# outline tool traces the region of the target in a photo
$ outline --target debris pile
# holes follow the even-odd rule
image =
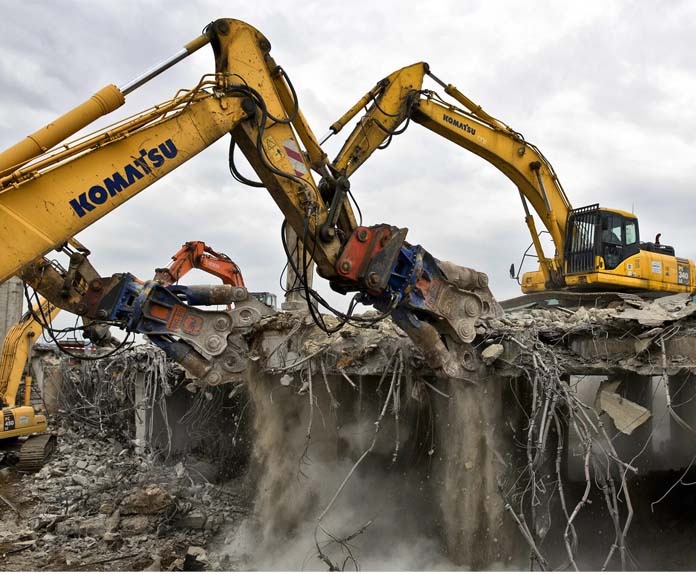
[[[140,345],[121,353],[98,360],[79,361],[63,355],[58,367],[63,377],[59,385],[52,381],[56,412],[48,427],[59,436],[57,451],[37,474],[23,474],[11,468],[3,468],[0,480],[2,549],[8,555],[4,567],[10,570],[143,570],[200,570],[209,567],[215,558],[205,551],[209,543],[223,527],[248,513],[249,490],[242,477],[220,483],[219,478],[243,475],[244,448],[238,448],[234,459],[242,468],[229,465],[231,459],[220,454],[219,444],[226,439],[230,420],[240,419],[240,408],[232,408],[226,399],[229,389],[196,390],[181,368],[166,360],[162,352],[149,345]],[[228,424],[225,430],[216,425],[218,414]],[[49,352],[48,370],[56,371],[55,361]],[[177,441],[176,430],[184,426],[187,432]],[[210,435],[216,438],[207,448],[200,448]]]
[[[203,570],[209,559],[203,549],[223,526],[236,521],[249,512],[243,481],[219,485],[210,484],[195,468],[188,468],[182,463],[166,466],[155,462],[151,456],[135,453],[133,447],[107,435],[75,431],[63,426],[59,433],[59,447],[51,460],[36,474],[14,475],[11,469],[3,469],[3,482],[0,486],[5,506],[1,515],[3,538],[1,542],[6,558],[2,568],[12,570],[184,570],[185,561],[198,561]]]
[[[677,294],[650,300],[624,294],[605,308],[580,307],[576,309],[557,305],[538,308],[515,309],[499,319],[492,319],[478,326],[479,337],[487,344],[503,344],[507,350],[503,358],[508,360],[521,349],[539,344],[551,345],[558,362],[566,373],[588,374],[631,373],[646,375],[661,374],[664,369],[671,375],[680,371],[696,373],[696,351],[692,341],[696,333],[696,302],[687,294]],[[653,360],[654,355],[664,356],[665,362]],[[497,363],[498,368],[504,369],[504,363]]]
[[[696,313],[696,304],[688,293],[684,293],[652,299],[642,299],[636,296],[622,294],[619,300],[614,301],[607,307],[588,307],[570,308],[558,305],[509,310],[504,317],[487,320],[484,326],[493,331],[519,330],[529,329],[553,337],[566,337],[575,333],[590,332],[598,328],[625,334],[630,328],[661,327],[676,322],[688,327],[692,332],[696,332],[696,321],[688,322]],[[479,334],[484,334],[488,330],[481,327]]]

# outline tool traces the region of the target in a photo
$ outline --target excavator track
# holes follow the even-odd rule
[[[36,472],[42,468],[45,463],[50,457],[55,449],[56,443],[56,437],[51,434],[42,434],[29,437],[24,443],[19,453],[19,461],[16,467],[19,470],[25,472]]]
[[[527,294],[500,302],[501,306],[506,312],[533,306],[550,307],[559,306],[577,308],[581,306],[592,307],[605,307],[614,302],[640,299],[653,299],[674,293],[655,291],[638,291],[630,293],[614,292],[605,292],[552,290]]]

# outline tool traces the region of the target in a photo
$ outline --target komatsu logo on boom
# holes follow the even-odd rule
[[[472,128],[469,124],[461,122],[461,121],[446,114],[443,114],[443,120],[448,123],[474,136],[476,132],[475,128]]]
[[[169,139],[159,145],[148,150],[141,149],[139,158],[135,159],[132,163],[126,164],[123,168],[104,179],[101,185],[94,185],[86,192],[81,193],[77,198],[69,201],[70,205],[78,217],[82,217],[88,212],[94,210],[97,205],[104,204],[109,197],[113,197],[118,193],[127,188],[136,181],[151,173],[153,168],[159,168],[169,159],[176,157],[178,151],[173,141]]]

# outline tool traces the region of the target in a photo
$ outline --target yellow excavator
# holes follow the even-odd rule
[[[411,120],[418,124],[490,162],[511,180],[519,190],[527,223],[540,265],[538,270],[523,274],[521,286],[524,293],[544,292],[549,290],[598,291],[631,291],[658,294],[696,291],[696,270],[692,261],[675,256],[674,247],[659,244],[659,234],[654,242],[641,242],[637,217],[633,214],[619,209],[603,208],[596,204],[573,209],[552,166],[537,147],[525,140],[521,134],[485,111],[451,84],[447,84],[434,75],[426,63],[420,62],[396,71],[380,81],[332,126],[327,137],[337,133],[363,108],[367,108],[332,164],[347,178],[355,172],[375,150],[382,148],[391,138],[403,132]],[[551,256],[544,253],[530,206],[536,213],[553,240],[556,252]],[[435,81],[453,101],[447,101],[434,91],[422,88],[426,75]]]
[[[2,413],[0,417],[0,449],[20,437],[26,437],[19,450],[17,468],[26,471],[34,471],[40,469],[46,459],[51,453],[55,444],[55,437],[47,432],[47,415],[32,401],[32,378],[29,371],[32,346],[44,330],[42,325],[51,321],[61,310],[42,297],[31,310],[26,312],[18,322],[10,328],[5,338],[0,359],[0,397],[2,401]]]
[[[353,312],[358,303],[370,304],[402,325],[413,336],[427,339],[447,352],[439,337],[448,337],[465,344],[475,339],[475,323],[480,317],[496,315],[501,311],[488,289],[486,274],[435,259],[425,248],[406,242],[407,230],[387,224],[361,226],[354,215],[347,178],[329,161],[305,119],[288,74],[272,57],[270,43],[258,30],[239,20],[219,19],[170,58],[122,86],[108,85],[83,103],[0,154],[0,282],[15,273],[54,305],[97,323],[103,322],[145,335],[204,384],[214,385],[237,380],[246,357],[241,332],[271,310],[249,294],[243,285],[203,286],[162,285],[155,281],[141,281],[126,272],[102,278],[89,266],[85,255],[71,243],[73,237],[225,136],[232,136],[227,160],[233,176],[244,184],[266,188],[285,216],[286,224],[302,242],[299,257],[287,255],[308,301],[313,319],[327,330],[316,305],[325,303],[307,279],[310,263],[340,293],[355,292],[347,312],[341,315],[340,326],[350,320],[374,322],[375,318],[357,318]],[[195,86],[144,112],[74,141],[65,140],[123,104],[126,96],[205,45],[211,45],[216,67]],[[238,172],[234,157],[236,149],[243,153],[260,181],[252,181]],[[66,251],[71,257],[67,270],[44,257],[53,250]],[[235,303],[230,311],[204,310],[197,306]]]

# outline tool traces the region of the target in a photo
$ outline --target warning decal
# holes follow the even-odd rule
[[[288,139],[283,142],[283,147],[296,176],[301,177],[305,176],[308,172],[302,154],[294,140]]]

